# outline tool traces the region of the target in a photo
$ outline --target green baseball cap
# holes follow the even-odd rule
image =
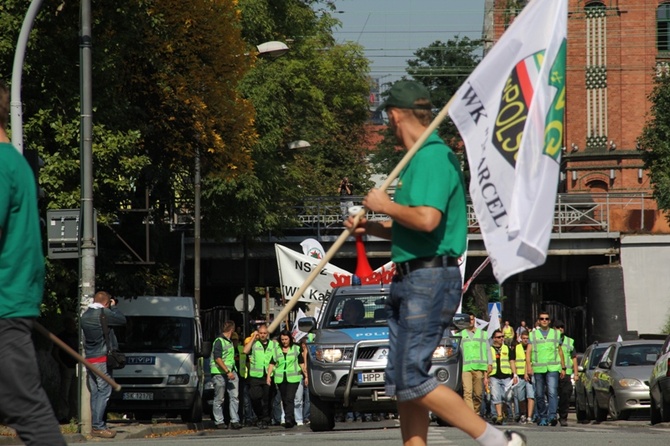
[[[415,81],[397,81],[391,88],[386,99],[377,109],[378,112],[389,107],[395,107],[403,109],[432,109],[430,102],[430,93],[426,87],[420,83]],[[423,105],[415,105],[415,102],[420,99],[426,99],[430,103]]]

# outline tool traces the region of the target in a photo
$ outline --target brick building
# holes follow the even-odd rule
[[[612,230],[624,232],[670,233],[670,226],[653,199],[650,181],[644,169],[643,154],[638,148],[637,141],[645,124],[649,105],[648,97],[653,88],[655,76],[667,74],[670,55],[670,2],[661,0],[569,0],[566,109],[560,190],[596,202],[616,196],[622,203],[613,209]],[[486,4],[485,37],[487,42],[495,42],[528,2],[523,0],[488,0]]]

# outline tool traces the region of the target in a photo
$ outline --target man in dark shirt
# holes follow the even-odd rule
[[[271,386],[267,384],[268,370],[273,351],[272,347],[274,341],[270,341],[267,325],[262,324],[252,334],[244,347],[244,353],[249,356],[250,362],[248,383],[249,381],[249,392],[253,409],[258,418],[258,427],[261,429],[267,429],[270,422],[270,414],[271,402],[274,396],[271,392]]]
[[[512,401],[512,386],[518,384],[518,379],[515,362],[515,350],[503,343],[504,336],[501,330],[495,330],[493,334],[493,343],[491,347],[491,351],[493,359],[493,367],[489,377],[489,383],[491,391],[492,404],[495,406],[497,416],[494,423],[498,425],[502,425],[504,420],[503,403]]]

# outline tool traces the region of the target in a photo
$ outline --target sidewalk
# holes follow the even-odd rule
[[[64,433],[67,444],[103,441],[122,441],[126,439],[139,439],[148,437],[152,435],[162,435],[167,433],[193,430],[194,431],[200,431],[208,429],[214,429],[214,423],[207,419],[200,423],[189,423],[171,422],[167,421],[148,424],[141,424],[134,421],[116,420],[108,422],[108,427],[116,431],[118,435],[113,439],[104,439],[83,435],[79,433]],[[2,426],[0,429],[0,445],[21,445],[23,444],[10,428]]]

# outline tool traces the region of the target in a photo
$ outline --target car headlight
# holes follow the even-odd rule
[[[181,375],[169,375],[168,378],[167,384],[170,385],[184,385],[189,383],[189,375],[187,374],[183,374]]]
[[[625,388],[632,387],[639,387],[644,386],[642,382],[636,379],[628,378],[623,378],[618,381],[618,382],[621,387],[627,387]]]
[[[432,358],[435,359],[446,359],[454,355],[456,351],[453,346],[449,345],[440,345],[434,350]]]
[[[338,361],[342,359],[343,353],[342,349],[338,348],[321,348],[316,350],[315,354],[315,358],[320,361],[325,362],[329,362],[333,363]]]

